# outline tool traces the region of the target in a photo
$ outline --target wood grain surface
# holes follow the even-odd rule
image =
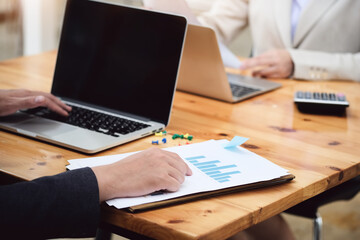
[[[290,183],[268,188],[254,190],[212,198],[140,213],[132,214],[106,206],[102,208],[102,221],[157,239],[223,239],[281,212],[292,206],[356,176],[360,174],[360,83],[344,81],[313,81],[275,80],[284,86],[275,91],[235,104],[231,104],[181,92],[176,92],[170,123],[166,130],[170,133],[190,134],[194,136],[193,143],[211,139],[230,139],[237,135],[251,138],[244,147],[289,170],[296,178]],[[65,171],[69,159],[89,157],[83,154],[0,130],[0,171],[27,181],[43,176],[56,174]],[[0,63],[0,87],[4,89],[11,88],[26,88],[35,90],[50,91],[56,56],[56,51],[39,55],[16,59]],[[345,116],[332,116],[304,114],[299,112],[293,102],[293,93],[298,90],[305,90],[325,92],[345,92],[350,105]],[[110,155],[140,150],[152,147],[151,141],[158,138],[151,136],[91,156]],[[168,144],[160,146],[167,147],[186,144],[186,140],[168,140]]]

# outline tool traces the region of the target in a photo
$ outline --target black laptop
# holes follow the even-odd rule
[[[87,0],[68,0],[65,15],[51,93],[60,98],[74,108],[69,117],[64,118],[44,108],[39,108],[26,111],[20,111],[13,115],[0,119],[0,124],[2,128],[83,152],[88,153],[93,153],[149,135],[164,128],[169,122],[170,115],[187,24],[184,17],[167,14],[131,7]]]

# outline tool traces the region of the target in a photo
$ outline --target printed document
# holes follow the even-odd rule
[[[290,174],[287,170],[282,168],[266,159],[241,147],[236,146],[229,148],[224,147],[230,141],[226,140],[211,140],[205,142],[175,147],[165,148],[165,150],[177,153],[186,162],[193,172],[193,176],[186,176],[184,182],[177,192],[165,192],[138,197],[112,199],[106,202],[111,206],[118,208],[123,208],[175,198],[191,194],[217,190],[242,185],[272,180]],[[70,170],[85,167],[91,167],[113,163],[135,153],[127,153],[125,154],[81,159],[69,160],[70,165],[66,166]]]

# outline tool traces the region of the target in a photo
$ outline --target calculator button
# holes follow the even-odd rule
[[[329,95],[330,97],[331,102],[332,101],[336,101],[336,95],[334,93],[330,93]]]
[[[305,92],[305,98],[307,99],[311,99],[312,97],[312,96],[311,92]]]
[[[316,99],[320,99],[320,93],[316,92],[313,93],[313,98]]]
[[[321,99],[324,100],[328,100],[329,98],[327,93],[321,93]]]
[[[298,91],[296,94],[296,97],[299,98],[304,98],[304,93],[302,91]]]
[[[345,95],[341,93],[337,94],[337,97],[338,101],[345,101],[346,99]]]

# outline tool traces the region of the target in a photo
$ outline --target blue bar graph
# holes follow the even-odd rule
[[[193,165],[197,166],[201,166],[215,163],[220,163],[220,161],[218,160],[214,160],[216,161],[209,161],[200,163],[196,163]]]
[[[185,159],[189,161],[191,160],[194,160],[201,159],[205,158],[205,156],[197,156],[193,157],[189,157]]]
[[[232,169],[237,168],[237,165],[233,164],[229,165],[225,165],[221,166],[221,161],[219,160],[215,160],[207,161],[206,157],[204,156],[193,156],[195,157],[192,157],[184,158],[191,163],[200,170],[207,175],[215,180],[220,183],[222,183],[230,181],[231,177],[231,175],[240,174],[241,172],[237,170],[235,171],[231,171]]]
[[[198,168],[204,171],[207,169],[210,169],[216,167],[216,164],[208,164],[210,165],[199,166]]]
[[[220,183],[227,182],[230,180],[227,179],[223,179],[225,180],[216,180]]]
[[[222,173],[219,171],[207,172],[203,171],[204,172],[208,175],[214,175],[212,174]]]
[[[214,180],[218,181],[220,183],[231,181],[230,180],[231,177],[229,176],[224,176],[226,177],[222,177],[214,178]]]
[[[212,178],[223,177],[221,176],[226,176],[234,174],[240,173],[240,171],[234,171],[232,172],[223,173],[219,174],[211,175]]]
[[[210,168],[202,171],[204,171],[205,172],[218,170],[230,168],[236,167],[236,165],[234,164],[232,165],[224,166],[220,167]]]
[[[213,178],[216,180],[220,180],[232,178],[229,176],[225,176],[221,177]]]

